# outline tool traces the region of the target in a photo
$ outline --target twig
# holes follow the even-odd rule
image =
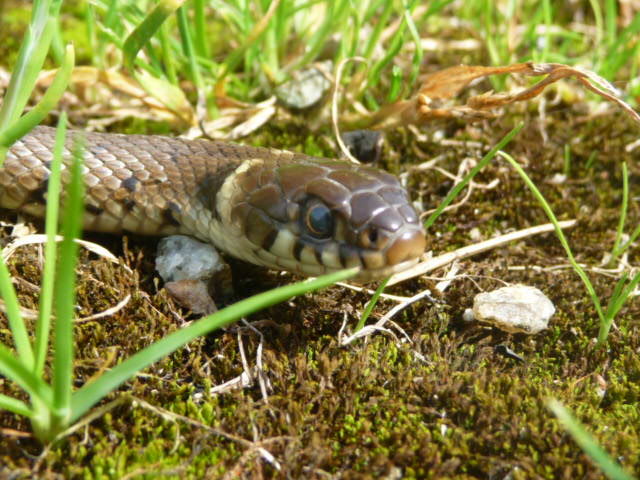
[[[394,275],[387,285],[390,286],[398,283],[424,274],[458,260],[465,258],[484,252],[513,241],[539,234],[550,232],[554,230],[553,224],[549,223],[513,232],[478,243],[461,248],[453,252],[451,252],[428,259],[407,270]],[[559,222],[560,227],[564,229],[573,227],[577,223],[576,219]]]
[[[339,64],[336,73],[334,84],[334,88],[332,98],[331,116],[334,133],[337,142],[343,154],[352,162],[358,164],[360,163],[351,153],[343,141],[338,123],[338,92],[344,67],[349,61],[366,63],[366,59],[362,57],[352,57],[343,59]]]

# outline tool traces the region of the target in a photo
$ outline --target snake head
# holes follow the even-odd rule
[[[234,175],[235,190],[231,193],[231,185],[220,192],[231,199],[228,218],[241,238],[248,240],[249,248],[235,254],[241,258],[270,267],[314,276],[350,267],[361,267],[357,280],[368,281],[383,278],[415,264],[425,249],[426,238],[418,217],[409,200],[407,193],[394,176],[370,167],[350,163],[282,152],[271,160],[254,160],[240,167]]]

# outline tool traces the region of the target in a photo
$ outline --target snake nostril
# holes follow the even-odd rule
[[[375,245],[378,241],[378,230],[376,229],[370,229],[368,233],[368,238],[369,242],[371,245]]]
[[[362,248],[369,249],[380,250],[380,244],[381,236],[377,228],[368,228],[361,232],[359,239],[359,244]]]

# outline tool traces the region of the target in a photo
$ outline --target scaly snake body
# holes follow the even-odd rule
[[[259,265],[311,275],[317,275],[352,266],[361,266],[360,280],[366,281],[383,277],[412,265],[425,249],[425,235],[406,193],[394,176],[370,167],[283,151],[201,140],[189,140],[160,136],[84,133],[84,162],[86,193],[85,229],[112,233],[127,232],[149,235],[187,234],[209,242],[231,255]],[[42,218],[45,211],[46,193],[56,129],[48,127],[38,127],[11,147],[0,173],[0,206],[20,210]],[[77,130],[67,133],[66,156],[70,156]],[[69,176],[64,170],[63,181]]]

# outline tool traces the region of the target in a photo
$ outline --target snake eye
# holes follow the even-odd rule
[[[312,205],[307,211],[306,216],[306,225],[313,235],[320,238],[326,238],[332,235],[333,231],[333,217],[328,207],[323,204],[320,203]]]

